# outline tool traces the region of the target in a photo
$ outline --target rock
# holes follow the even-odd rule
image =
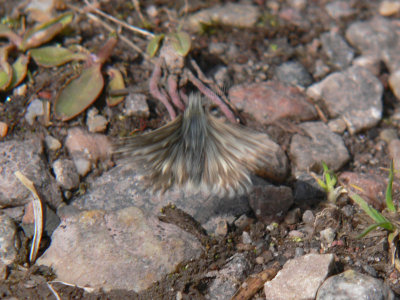
[[[314,299],[317,293],[319,287],[332,270],[334,265],[334,254],[328,254],[320,255],[318,254],[309,254],[292,259],[285,263],[284,267],[278,273],[273,280],[265,283],[264,289],[267,300],[281,300],[294,299],[298,300],[303,299]]]
[[[387,179],[380,175],[376,174],[366,174],[351,172],[343,172],[339,177],[339,179],[347,190],[350,192],[356,193],[363,197],[365,201],[379,210],[384,209],[386,205],[385,202],[385,194],[387,183]],[[393,186],[393,191],[398,190],[398,185],[395,183]],[[359,187],[360,189],[355,189],[353,186]]]
[[[331,170],[336,171],[346,164],[350,158],[348,151],[345,146],[342,137],[330,131],[328,127],[322,122],[309,122],[298,125],[304,130],[306,135],[295,134],[292,139],[290,146],[290,154],[294,168],[292,171],[295,175],[305,171],[313,171],[317,173],[322,170],[322,161],[326,163]]]
[[[309,206],[314,205],[324,200],[326,196],[325,192],[319,185],[315,179],[308,173],[303,172],[295,176],[296,180],[294,184],[294,201],[297,205],[304,206]]]
[[[0,264],[9,265],[13,263],[16,259],[18,254],[18,250],[20,246],[19,241],[17,235],[17,228],[15,223],[9,216],[4,214],[0,214]]]
[[[313,74],[314,78],[322,78],[326,76],[330,71],[329,65],[328,67],[321,59],[317,59],[315,62],[315,64]]]
[[[129,93],[126,97],[124,103],[124,108],[123,113],[127,116],[132,116],[140,118],[149,118],[150,114],[149,108],[147,104],[146,97],[146,95],[138,93],[134,93],[133,91],[129,91]]]
[[[293,85],[297,85],[303,87],[309,86],[312,82],[312,78],[304,66],[300,63],[296,61],[290,61],[284,63],[277,67],[275,72],[277,79],[285,83]]]
[[[357,57],[352,61],[353,65],[365,68],[369,70],[373,75],[378,77],[380,73],[381,69],[381,63],[379,59],[374,56],[370,55],[362,55]]]
[[[400,3],[397,1],[382,1],[379,6],[379,14],[383,16],[390,16],[395,14],[399,12],[400,10]]]
[[[300,220],[301,215],[301,211],[300,208],[297,208],[290,210],[285,217],[284,221],[285,221],[286,224],[291,225],[298,223]]]
[[[36,117],[45,115],[44,114],[44,110],[42,101],[38,99],[34,99],[29,105],[26,112],[25,117],[26,121],[31,125],[33,125],[34,121],[35,121]]]
[[[8,126],[7,123],[3,122],[0,122],[0,138],[4,138],[7,134],[8,130]]]
[[[315,217],[312,211],[311,210],[307,210],[303,213],[302,220],[303,222],[308,225],[313,225],[315,220]]]
[[[400,99],[400,69],[396,71],[391,73],[388,80],[389,84],[390,87],[393,93],[396,97],[398,99]]]
[[[47,135],[44,140],[46,146],[49,150],[54,151],[55,151],[61,148],[62,144],[55,138],[49,135]]]
[[[35,222],[34,218],[33,203],[31,202],[25,205],[25,209],[23,217],[21,221],[21,225],[23,229],[26,236],[32,238],[34,233],[34,224]],[[50,207],[46,205],[43,210],[44,210],[44,232],[47,236],[51,236],[54,231],[60,223],[60,218],[56,214]]]
[[[13,207],[5,208],[1,209],[2,212],[12,218],[17,223],[22,221],[22,218],[24,214],[24,208],[23,206],[19,206],[17,207]]]
[[[5,263],[0,262],[0,281],[2,281],[6,280],[6,279],[8,275],[8,270],[7,265],[3,264]]]
[[[68,130],[68,134],[66,140],[65,145],[67,148],[70,155],[71,155],[78,173],[82,176],[86,175],[91,169],[91,164],[93,164],[100,160],[106,161],[110,159],[112,151],[112,147],[106,136],[101,134],[97,134],[89,133],[80,128],[76,127]]]
[[[252,224],[254,220],[248,217],[244,214],[238,218],[238,219],[234,221],[234,224],[238,229],[243,230],[247,227]]]
[[[393,160],[394,164],[394,168],[395,170],[399,170],[400,166],[400,141],[399,139],[395,139],[390,142],[388,147],[390,158]],[[398,177],[400,175],[397,173],[394,174]]]
[[[325,8],[327,12],[333,19],[337,19],[349,17],[355,14],[356,13],[355,9],[352,8],[350,3],[347,1],[340,0],[338,1],[329,2],[325,7]]]
[[[53,162],[53,171],[56,177],[57,182],[65,189],[74,189],[78,187],[80,182],[79,176],[76,170],[74,162],[70,160],[66,159],[59,159]]]
[[[208,292],[205,297],[206,299],[219,300],[225,300],[231,299],[234,294],[239,287],[239,285],[246,277],[247,273],[250,268],[250,263],[246,258],[243,253],[237,253],[227,260],[227,264],[219,271],[210,272],[205,276],[210,277],[215,277],[209,288]]]
[[[330,130],[335,133],[342,134],[346,129],[347,128],[346,123],[344,120],[339,118],[340,119],[334,119],[329,121],[328,124],[327,124]]]
[[[390,144],[391,141],[394,140],[398,139],[397,130],[390,128],[386,129],[383,129],[379,134],[379,138],[388,144]]]
[[[320,238],[321,242],[327,246],[328,247],[331,245],[334,240],[336,236],[336,231],[332,228],[329,227],[321,231],[320,232]]]
[[[323,51],[328,57],[331,64],[338,69],[344,69],[350,65],[353,59],[354,55],[354,51],[336,31],[332,30],[330,32],[324,33],[320,36]]]
[[[252,242],[252,240],[248,232],[247,231],[243,231],[242,236],[242,243],[247,244],[251,244]]]
[[[185,27],[192,31],[201,31],[203,24],[218,24],[235,27],[244,28],[249,28],[254,26],[257,21],[259,17],[261,12],[257,6],[250,5],[246,4],[234,3],[228,3],[221,6],[217,5],[210,8],[201,10],[194,14],[189,16],[185,22],[184,28]]]
[[[365,300],[370,299],[393,300],[395,299],[393,292],[384,284],[382,280],[377,279],[370,276],[359,273],[353,270],[348,270],[340,274],[330,277],[323,283],[318,292],[316,300]]]
[[[43,147],[40,138],[30,139],[32,140],[19,141],[13,140],[0,143],[0,207],[5,206],[21,206],[32,200],[30,191],[18,180],[14,174],[18,170],[24,175],[33,182],[36,188],[40,194],[43,201],[49,204],[53,207],[58,207],[62,202],[61,194],[55,180],[50,174],[47,167],[42,159]]]
[[[91,188],[83,195],[74,200],[73,205],[81,209],[88,209],[117,210],[134,205],[146,212],[157,215],[161,209],[171,203],[192,216],[203,225],[215,217],[239,216],[250,212],[247,196],[243,196],[230,198],[221,198],[214,196],[205,196],[200,193],[191,193],[182,191],[177,189],[168,191],[164,195],[156,194],[152,194],[144,184],[142,171],[134,166],[125,164],[116,167],[105,172],[90,184]],[[215,226],[209,229],[214,232]],[[216,225],[219,222],[211,222]]]
[[[293,198],[292,191],[289,187],[283,186],[276,186],[266,183],[258,182],[254,187],[253,191],[249,194],[249,203],[257,218],[265,223],[269,223],[275,221],[282,220],[289,209],[293,203]]]
[[[228,231],[228,223],[225,219],[221,219],[218,223],[216,228],[215,230],[215,234],[216,236],[225,237],[227,235]]]
[[[320,82],[310,86],[307,90],[307,95],[316,100],[322,100],[326,107],[331,118],[335,118],[339,117],[344,120],[350,133],[353,134],[362,130],[375,126],[380,120],[382,116],[382,101],[383,87],[380,81],[366,69],[357,66],[353,66],[344,71],[333,73]]]
[[[113,289],[124,289],[139,292],[147,288],[167,274],[173,272],[179,264],[197,258],[203,249],[200,244],[194,237],[173,225],[162,222],[137,207],[132,206],[113,211],[94,210],[84,211],[74,211],[71,207],[67,207],[63,213],[61,225],[53,233],[51,245],[37,262],[38,265],[52,266],[58,280],[81,286],[91,287],[97,289],[101,288],[107,291]]]
[[[317,115],[315,108],[307,100],[303,93],[296,87],[277,81],[265,81],[258,83],[246,84],[233,86],[229,91],[229,98],[234,105],[239,109],[251,115],[259,122],[265,124],[269,124],[281,119],[287,119],[303,121],[315,119]]]
[[[98,114],[98,110],[96,108],[92,108],[88,111],[87,116],[86,125],[87,125],[89,132],[102,132],[106,129],[108,122],[108,120],[103,116]]]
[[[400,45],[400,37],[398,32],[396,23],[382,17],[378,16],[366,21],[358,21],[351,24],[346,31],[346,37],[348,41],[364,55],[373,56],[384,61],[386,66],[391,73],[399,69],[400,69],[400,55],[398,50]]]

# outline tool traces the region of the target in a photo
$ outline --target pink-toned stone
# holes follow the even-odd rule
[[[280,119],[288,119],[304,121],[317,118],[317,113],[312,104],[307,101],[306,97],[297,87],[277,81],[273,80],[258,83],[246,84],[234,86],[229,91],[229,97],[232,103],[239,109],[253,116],[259,123],[268,124]]]

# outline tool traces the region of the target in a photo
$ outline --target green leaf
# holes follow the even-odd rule
[[[8,88],[10,84],[12,79],[12,75],[13,71],[11,66],[10,65],[7,61],[8,60],[8,56],[9,50],[12,48],[9,46],[5,46],[0,48],[0,91],[4,91]]]
[[[376,223],[384,223],[388,222],[390,223],[388,219],[387,219],[375,209],[368,205],[366,201],[363,198],[356,194],[352,194],[351,193],[350,198],[358,204],[375,222]]]
[[[12,68],[12,78],[10,83],[8,89],[14,88],[22,82],[26,76],[28,68],[29,58],[29,57],[24,55],[20,55],[17,60],[13,63]]]
[[[61,15],[60,16],[49,21],[41,24],[27,31],[24,36],[21,45],[19,46],[22,51],[24,51],[28,49],[37,47],[51,40],[58,34],[68,25],[72,22],[74,15],[72,12],[68,12]]]
[[[54,67],[62,65],[70,61],[75,60],[87,60],[89,55],[82,53],[76,53],[66,48],[51,46],[47,47],[43,47],[29,50],[29,52],[32,58],[33,58],[37,65],[44,67]]]
[[[108,86],[108,90],[109,92],[121,90],[125,89],[125,86],[122,74],[118,69],[113,68],[109,68],[107,71],[110,80]],[[122,101],[124,100],[125,96],[114,96],[108,95],[106,101],[108,106],[114,106],[118,104]]]
[[[185,32],[181,31],[170,35],[171,41],[172,41],[172,45],[177,53],[182,56],[186,56],[187,55],[191,48],[191,39],[189,34]]]
[[[69,81],[59,93],[55,103],[55,114],[63,121],[67,121],[78,115],[91,105],[99,96],[104,86],[104,80],[101,71],[101,64],[95,64],[83,70],[81,74]]]
[[[161,41],[164,39],[165,35],[163,34],[158,34],[160,35],[155,35],[150,41],[147,46],[146,52],[150,57],[154,57],[156,54],[159,48]]]
[[[380,223],[376,223],[371,225],[360,234],[356,237],[358,238],[362,238],[363,237],[373,230],[379,227],[383,228],[389,231],[393,231],[394,229],[393,225],[389,222],[384,222]]]
[[[392,189],[394,174],[393,160],[392,159],[390,166],[389,176],[388,183],[386,191],[386,205],[389,211],[394,212],[396,212],[396,209],[393,202],[392,195]]]

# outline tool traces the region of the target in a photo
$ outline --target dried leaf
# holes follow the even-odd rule
[[[159,48],[161,42],[165,36],[164,34],[158,34],[160,35],[156,35],[152,38],[147,46],[147,48],[146,52],[150,57],[154,57],[156,54]]]
[[[9,85],[8,89],[11,89],[17,86],[23,81],[26,76],[28,68],[29,58],[29,57],[24,55],[20,55],[17,60],[13,63],[12,68],[12,79]]]
[[[82,53],[76,53],[66,48],[53,46],[49,46],[47,47],[43,47],[30,50],[30,54],[34,60],[39,66],[46,67],[54,67],[62,65],[73,60],[87,60],[89,55]]]
[[[113,91],[116,91],[125,89],[125,86],[123,77],[121,72],[117,69],[113,68],[109,68],[107,72],[108,75],[110,79],[108,86],[108,89],[109,93]],[[106,100],[108,106],[114,106],[118,104],[124,100],[125,96],[115,96],[109,95]]]
[[[32,264],[35,262],[39,249],[40,244],[43,232],[43,210],[42,203],[40,199],[32,181],[27,178],[19,171],[13,173],[29,191],[33,194],[33,198],[34,218],[35,219],[34,234],[30,253],[29,260]]]
[[[178,54],[182,56],[186,56],[190,50],[191,46],[191,39],[188,33],[181,31],[182,32],[175,33],[170,35],[172,42],[172,44],[175,50]]]
[[[48,22],[39,25],[27,31],[23,38],[21,45],[19,46],[22,51],[24,51],[28,49],[37,47],[51,40],[58,34],[68,25],[72,22],[74,15],[72,12],[67,12],[56,18]]]
[[[117,37],[113,36],[111,36],[104,45],[98,52],[94,57],[95,57],[94,62],[96,63],[103,64],[110,56],[117,43],[118,40]]]
[[[104,84],[104,80],[101,71],[101,64],[95,64],[83,70],[81,74],[68,82],[59,93],[55,103],[55,113],[61,120],[66,121],[71,119],[81,113],[95,101],[102,91]]]

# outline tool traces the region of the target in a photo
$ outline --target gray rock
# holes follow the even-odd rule
[[[60,141],[59,141],[55,138],[49,135],[47,135],[44,140],[46,146],[49,150],[54,151],[55,151],[61,148],[62,145],[61,145]]]
[[[40,138],[36,138],[31,140],[19,141],[14,140],[0,143],[0,206],[21,206],[31,201],[31,192],[18,180],[14,174],[17,171],[19,171],[33,182],[36,188],[40,194],[43,201],[49,204],[53,207],[58,207],[62,202],[61,194],[54,178],[49,174],[48,169],[41,157],[43,153],[43,147]]]
[[[17,235],[17,228],[13,220],[9,216],[4,214],[0,214],[0,264],[9,265],[15,261],[17,257],[19,246],[20,248],[19,241]]]
[[[331,245],[334,240],[336,236],[336,232],[333,228],[329,227],[321,231],[320,232],[320,238],[321,242],[327,246]]]
[[[244,214],[238,218],[238,219],[234,221],[234,224],[238,229],[243,230],[248,226],[253,223],[254,220],[250,218]]]
[[[330,63],[335,67],[339,69],[343,69],[349,66],[353,59],[354,55],[354,51],[339,34],[335,31],[329,31],[331,32],[323,33],[320,37],[322,45],[322,49],[329,59]]]
[[[350,44],[357,48],[362,54],[376,57],[385,62],[387,68],[392,72],[400,69],[400,56],[399,52],[400,46],[400,37],[396,23],[382,17],[378,16],[366,21],[359,21],[355,22],[349,26],[346,32],[346,37]]]
[[[334,254],[328,254],[321,255],[317,254],[308,254],[306,255],[292,259],[285,263],[284,267],[278,273],[273,280],[265,283],[264,289],[267,300],[285,300],[290,299],[303,300],[314,299],[317,293],[319,287],[332,270],[334,265]]]
[[[221,6],[214,6],[210,8],[202,10],[188,17],[186,21],[184,26],[191,30],[196,31],[200,31],[202,24],[219,24],[236,27],[244,28],[248,28],[254,26],[257,21],[259,17],[261,12],[257,6],[250,5],[246,4],[234,3],[228,3]]]
[[[349,17],[355,14],[356,12],[351,6],[351,5],[348,1],[338,0],[340,1],[335,1],[327,3],[325,7],[325,8],[327,12],[331,17],[335,19],[339,19],[345,17]]]
[[[215,277],[214,281],[210,285],[208,292],[205,297],[206,299],[219,300],[225,300],[231,299],[234,294],[239,287],[239,285],[246,277],[247,273],[250,268],[250,263],[246,258],[243,253],[238,253],[229,258],[227,263],[220,271],[210,272],[205,276],[210,277]]]
[[[252,240],[249,233],[247,231],[243,231],[242,234],[242,243],[247,244],[251,244],[252,242]]]
[[[342,72],[337,72],[330,75],[320,82],[310,86],[307,90],[307,94],[314,99],[321,99],[326,106],[331,118],[336,118],[340,116],[346,123],[348,129],[351,134],[375,126],[380,120],[382,116],[382,99],[383,87],[380,81],[366,69],[356,66],[354,66]]]
[[[344,144],[342,137],[330,131],[327,125],[322,122],[307,122],[300,125],[301,128],[305,131],[306,135],[297,134],[293,136],[290,146],[290,155],[292,158],[292,162],[294,165],[293,173],[299,175],[305,171],[313,171],[318,173],[322,170],[322,166],[321,162],[324,161],[330,169],[336,171],[340,169],[343,165],[347,163],[350,158],[348,151]]]
[[[386,129],[384,129],[380,132],[379,137],[382,140],[388,144],[393,140],[398,139],[398,137],[397,130],[390,128]]]
[[[66,159],[59,159],[53,162],[53,171],[56,177],[57,182],[65,189],[74,189],[78,187],[80,182],[78,174],[73,161]]]
[[[289,209],[293,203],[293,198],[292,191],[289,187],[283,186],[276,186],[258,181],[255,185],[253,190],[249,196],[249,203],[251,207],[258,219],[266,223],[269,223],[273,221],[282,220]]]
[[[21,226],[24,231],[26,237],[32,238],[34,234],[34,226],[35,222],[34,217],[33,206],[32,201],[25,206],[25,213],[21,221]],[[44,208],[44,232],[47,236],[51,236],[54,231],[60,223],[60,218],[56,214],[47,204]]]
[[[303,213],[302,220],[305,224],[312,225],[314,224],[315,218],[315,217],[312,211],[311,210],[307,210]]]
[[[312,78],[311,76],[302,64],[296,61],[290,61],[284,63],[277,67],[276,71],[275,71],[277,79],[283,82],[293,85],[297,85],[303,87],[309,86],[312,82]]]
[[[145,186],[143,182],[143,174],[134,166],[128,164],[116,167],[104,173],[90,184],[91,187],[86,194],[79,197],[72,204],[81,209],[90,209],[117,210],[134,205],[147,212],[157,215],[162,207],[172,203],[192,216],[199,222],[204,224],[214,217],[219,216],[238,216],[250,211],[247,196],[221,199],[215,196],[210,197],[197,193],[192,194],[177,190],[172,190],[167,192],[163,195],[153,194]]]
[[[31,125],[33,125],[34,121],[35,121],[36,117],[41,116],[44,114],[43,103],[42,101],[38,99],[34,99],[29,105],[26,112],[25,117],[26,121]]]
[[[118,210],[106,212],[101,210],[75,211],[69,206],[63,213],[62,223],[53,234],[51,244],[42,257],[37,260],[38,265],[52,266],[58,280],[81,286],[91,287],[97,289],[101,288],[105,290],[118,289],[132,290],[136,292],[144,290],[167,274],[174,271],[178,264],[198,257],[202,250],[201,244],[191,235],[171,224],[163,223],[153,216],[149,215],[137,207],[132,206]]]
[[[269,124],[277,120],[288,118],[289,119],[303,121],[315,119],[317,117],[317,113],[313,105],[308,102],[305,96],[297,87],[277,81],[272,80],[258,83],[246,84],[233,86],[229,91],[229,99],[238,109],[242,110],[251,115],[259,122],[265,124]]]
[[[140,118],[147,118],[151,115],[147,103],[145,94],[135,93],[131,90],[124,101],[124,109],[123,111],[126,116],[132,116]]]
[[[400,69],[390,74],[388,82],[389,82],[389,85],[393,93],[396,97],[398,99],[400,99]]]
[[[357,272],[353,270],[348,270],[340,274],[330,277],[324,282],[318,291],[316,299],[319,300],[368,300],[372,299],[377,300],[390,300],[395,299],[393,292],[380,280]]]

